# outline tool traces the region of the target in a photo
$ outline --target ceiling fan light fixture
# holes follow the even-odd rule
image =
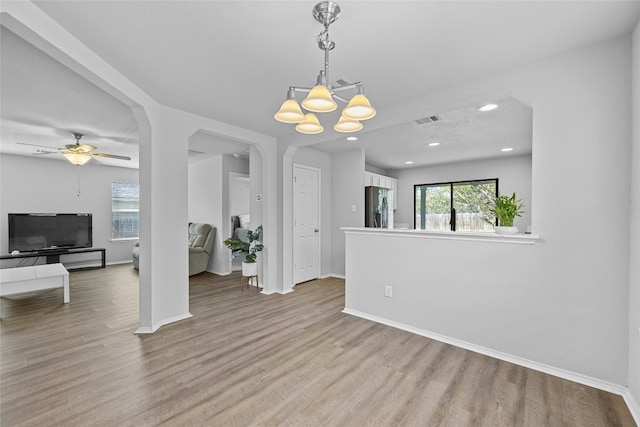
[[[363,127],[362,123],[356,120],[351,119],[343,116],[341,116],[339,120],[334,127],[334,130],[344,133],[355,132],[361,130]]]
[[[305,134],[317,134],[323,132],[324,128],[320,123],[317,117],[312,113],[307,113],[304,120],[296,125],[295,129],[299,132]]]
[[[64,157],[71,163],[75,165],[80,166],[86,164],[92,157],[92,156],[88,154],[82,153],[66,152],[68,153],[63,153]]]

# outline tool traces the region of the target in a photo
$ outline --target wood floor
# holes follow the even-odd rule
[[[137,336],[138,276],[130,264],[71,273],[71,303],[62,305],[62,289],[19,295],[1,299],[1,323],[0,422],[2,426],[358,426],[636,426],[621,397],[342,313],[344,305],[344,281],[326,278],[297,286],[292,294],[268,296],[240,289],[238,273],[223,277],[207,273],[191,277],[190,292],[193,318],[162,327],[154,334]]]

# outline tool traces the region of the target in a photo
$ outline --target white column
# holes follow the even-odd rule
[[[150,113],[151,132],[140,139],[140,323],[136,333],[152,333],[162,325],[190,317],[189,305],[187,233],[188,215],[188,138],[192,131],[190,127],[182,124],[179,115],[173,115],[169,109],[161,107]]]

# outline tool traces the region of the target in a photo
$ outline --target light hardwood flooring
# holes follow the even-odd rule
[[[190,278],[190,310],[194,318],[167,325],[150,335],[134,335],[138,318],[138,275],[128,264],[71,273],[71,303],[62,305],[62,289],[19,295],[1,299],[1,320],[0,422],[2,426],[184,426],[635,426],[634,422],[621,397],[342,313],[344,302],[344,280],[334,279],[317,280],[296,286],[293,294],[264,296],[253,290],[241,292],[238,273],[223,277],[205,273]]]

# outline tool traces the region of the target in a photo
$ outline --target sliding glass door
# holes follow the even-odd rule
[[[492,210],[492,200],[498,193],[498,179],[481,180],[415,185],[414,190],[415,212],[415,228],[430,231],[479,231],[494,232],[495,216]]]

